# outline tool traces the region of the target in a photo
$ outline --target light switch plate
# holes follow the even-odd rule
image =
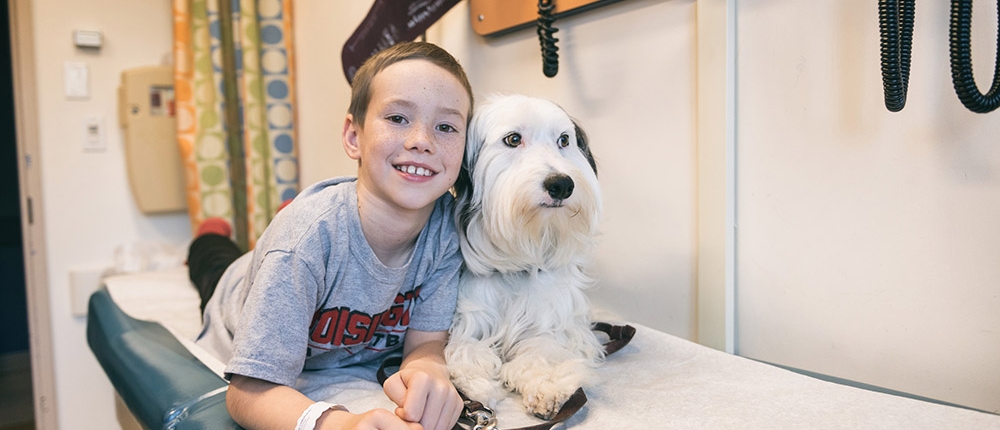
[[[65,96],[69,99],[83,100],[89,98],[89,72],[87,63],[81,62],[72,62],[68,61],[64,63],[64,76]]]

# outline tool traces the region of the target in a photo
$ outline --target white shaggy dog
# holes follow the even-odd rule
[[[593,283],[584,270],[597,230],[601,204],[595,163],[581,129],[559,106],[547,100],[518,95],[497,96],[478,107],[468,131],[465,166],[469,173],[457,182],[458,206],[456,214],[465,266],[460,282],[457,311],[444,354],[455,386],[468,397],[493,406],[511,390],[519,392],[528,411],[543,418],[551,417],[578,388],[586,384],[604,358],[604,349],[591,329],[590,307],[583,291]]]

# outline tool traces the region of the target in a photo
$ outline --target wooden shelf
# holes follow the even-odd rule
[[[538,0],[470,0],[470,19],[474,31],[481,36],[496,36],[535,26],[538,16]],[[605,5],[618,2],[623,0],[554,0],[555,6],[554,18],[558,19]]]

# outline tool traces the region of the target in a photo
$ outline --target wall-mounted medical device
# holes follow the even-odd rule
[[[558,48],[556,43],[560,40],[553,35],[559,30],[552,24],[557,19],[622,0],[470,0],[470,19],[473,30],[478,34],[484,36],[496,36],[534,26],[539,37],[543,63],[543,73],[548,77],[554,77],[558,71]]]
[[[891,112],[901,111],[906,102],[911,59],[912,38],[915,9],[915,0],[879,0],[879,13],[881,64],[885,106]],[[952,0],[949,25],[949,51],[953,85],[960,101],[969,110],[979,113],[988,113],[1000,107],[1000,29],[998,29],[997,50],[992,83],[985,95],[980,92],[973,76],[971,54],[971,38],[972,0]]]
[[[534,27],[539,16],[539,0],[470,0],[469,6],[471,25],[474,31],[481,36],[496,36],[523,29]],[[562,18],[609,4],[618,2],[623,0],[555,0],[557,1],[545,1],[552,4],[551,15],[555,18]]]
[[[176,138],[176,122],[172,68],[164,65],[130,69],[122,72],[119,90],[119,121],[122,128],[128,177],[137,206],[144,213],[178,212],[186,210],[184,173]]]

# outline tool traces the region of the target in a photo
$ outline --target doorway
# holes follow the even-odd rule
[[[17,138],[15,112],[9,5],[9,0],[4,0],[0,12],[0,297],[4,298],[0,303],[0,337],[0,429],[34,429],[32,380],[27,306],[26,283],[20,197]]]

